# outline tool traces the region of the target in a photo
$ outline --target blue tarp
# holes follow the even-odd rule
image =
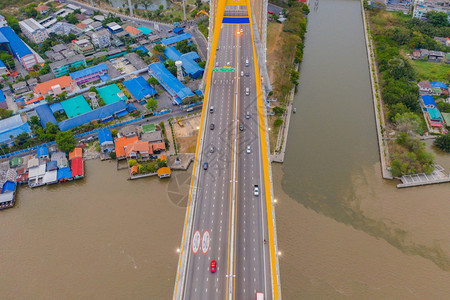
[[[448,88],[447,85],[441,82],[430,82],[430,83],[432,87],[432,88],[436,88],[436,87],[444,89],[447,89]]]
[[[175,44],[180,41],[186,40],[192,38],[192,35],[188,33],[184,33],[179,35],[178,35],[164,39],[161,42],[162,44],[166,46],[170,45]]]
[[[72,172],[69,166],[64,168],[58,169],[57,177],[58,181],[63,180],[68,180],[72,178]]]
[[[75,80],[76,79],[91,75],[92,74],[102,71],[107,70],[108,68],[106,64],[102,63],[101,64],[91,67],[81,70],[74,72],[69,74],[71,78]]]
[[[141,76],[137,77],[130,80],[124,81],[123,83],[127,89],[128,89],[135,99],[140,100],[144,98],[146,96],[152,96],[157,94],[156,90],[148,84],[148,82]]]
[[[50,122],[56,125],[58,123],[57,122],[53,114],[53,113],[49,107],[48,104],[44,104],[46,105],[41,105],[35,108],[35,110],[39,117],[40,121],[41,124],[43,128],[46,128],[46,124],[49,122]]]
[[[183,33],[183,28],[179,27],[175,27],[173,30],[174,33],[179,34]]]
[[[423,103],[426,108],[435,108],[436,106],[436,104],[434,98],[430,95],[423,95],[422,97],[421,95],[422,101]]]
[[[225,24],[247,24],[249,23],[249,19],[248,17],[234,18],[228,17],[224,17],[222,23]]]
[[[127,107],[124,101],[118,101],[111,104],[102,107],[95,110],[90,111],[67,120],[62,121],[58,125],[61,131],[65,131],[76,127],[90,122],[96,120],[102,120],[110,117],[120,111],[126,110]]]
[[[98,132],[98,136],[99,144],[102,145],[105,143],[113,143],[113,140],[111,132],[109,129],[104,129]]]
[[[58,169],[57,165],[57,161],[51,161],[47,162],[46,170],[49,171],[57,170]]]
[[[161,62],[156,62],[149,65],[149,71],[153,77],[155,77],[158,81],[167,91],[175,100],[178,96],[181,100],[185,98],[195,96],[189,88],[184,86],[175,76],[167,70]],[[180,99],[176,103],[181,104]]]
[[[13,192],[15,189],[16,184],[15,182],[7,181],[6,181],[3,186],[2,190],[2,194],[6,192]]]
[[[6,100],[5,96],[4,95],[3,91],[0,90],[0,102],[5,102]]]
[[[64,109],[61,103],[57,102],[58,103],[54,103],[49,106],[51,111],[53,112],[51,113],[59,112],[63,112],[64,110]]]
[[[43,157],[47,157],[49,156],[49,152],[47,147],[43,146],[45,147],[39,147],[37,150],[37,157],[39,158]]]
[[[149,52],[149,50],[143,46],[141,45],[135,48],[131,50],[133,51],[136,51],[141,50],[144,54]]]
[[[9,46],[11,49],[15,57],[19,60],[24,57],[28,55],[32,55],[31,51],[26,45],[9,26],[5,26],[0,28],[0,44],[4,44],[7,40]]]

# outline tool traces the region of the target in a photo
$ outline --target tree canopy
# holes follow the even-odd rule
[[[437,137],[434,143],[434,145],[444,152],[450,153],[450,133],[447,133],[447,134]]]
[[[151,98],[147,100],[146,108],[150,110],[154,111],[156,110],[158,105],[157,100],[156,100],[152,98]]]
[[[70,131],[58,132],[56,136],[55,140],[60,150],[67,153],[73,151],[76,145],[76,141],[73,132],[69,130]]]

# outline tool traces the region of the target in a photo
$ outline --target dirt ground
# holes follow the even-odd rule
[[[280,48],[280,44],[281,36],[283,26],[281,23],[273,22],[268,23],[267,36],[267,61],[272,62],[269,64],[267,64],[268,74],[272,83],[275,79],[275,67],[279,65],[281,60],[278,52]]]
[[[187,118],[189,119],[180,119],[179,123],[173,121],[173,125],[175,137],[179,146],[179,153],[194,153],[196,148],[199,129],[201,116],[199,114],[198,116]]]

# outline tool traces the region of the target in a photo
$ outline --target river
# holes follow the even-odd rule
[[[363,34],[360,2],[353,0],[321,0],[317,10],[311,9],[300,77],[300,87],[294,101],[297,112],[291,119],[285,163],[274,167],[274,193],[279,202],[276,212],[281,258],[281,280],[284,299],[330,298],[371,299],[387,298],[396,299],[444,299],[450,294],[450,236],[447,231],[450,226],[450,185],[446,184],[397,190],[397,182],[382,180],[381,175],[369,74]],[[438,162],[450,171],[449,155],[436,153]]]
[[[450,184],[438,185],[398,190],[395,182],[383,180],[381,175],[361,18],[360,3],[355,0],[321,0],[318,11],[311,10],[299,90],[294,103],[298,111],[291,120],[285,164],[273,166],[274,192],[278,202],[276,211],[283,299],[446,299],[450,293],[450,199]],[[127,170],[117,171],[114,162],[87,161],[86,178],[78,181],[33,189],[20,187],[15,208],[0,212],[0,271],[2,299],[171,299],[178,258],[176,250],[180,242],[185,214],[185,202],[190,172],[175,172],[171,179],[146,178],[128,182]],[[438,163],[450,170],[450,157],[436,152]]]

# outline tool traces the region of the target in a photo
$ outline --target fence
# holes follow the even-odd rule
[[[125,125],[142,120],[143,116],[139,117],[139,118],[123,122],[116,124],[109,125],[105,127],[99,128],[88,132],[75,135],[75,138],[78,138],[96,133],[104,129],[110,129],[121,126]],[[36,146],[29,148],[10,153],[6,154],[0,156],[0,159],[7,158],[13,156],[19,155],[19,154],[36,150],[40,147],[49,146],[55,144],[54,140],[53,142],[50,142]],[[160,113],[162,114],[166,113],[165,111],[164,113]]]

